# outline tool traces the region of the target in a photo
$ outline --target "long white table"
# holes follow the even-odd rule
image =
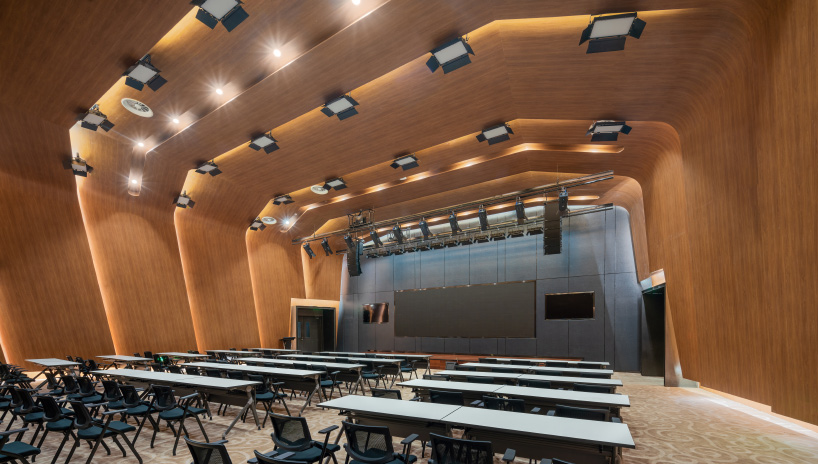
[[[412,361],[426,361],[426,368],[424,374],[428,374],[431,373],[430,366],[430,361],[433,355],[419,354],[389,353],[376,352],[368,353],[369,354],[376,354],[381,358],[397,358]],[[318,353],[322,355],[329,355],[337,357],[359,357],[366,358],[367,353],[345,352],[337,352],[327,351]]]
[[[223,434],[224,439],[236,423],[248,409],[252,412],[257,428],[261,429],[256,410],[255,401],[255,388],[260,382],[201,376],[128,369],[93,370],[94,374],[113,377],[146,388],[146,394],[152,384],[171,386],[177,389],[198,393],[203,398],[206,408],[210,415],[209,401],[213,400],[222,403],[242,405],[236,401],[235,395],[228,394],[231,391],[242,391],[246,393],[247,399],[242,408]]]
[[[477,368],[479,370],[503,369],[535,373],[539,371],[552,372],[562,372],[572,374],[587,374],[606,375],[610,378],[614,371],[605,369],[591,369],[575,368],[553,367],[544,367],[529,365],[498,364],[486,363],[467,362],[459,365],[460,366]]]
[[[623,385],[620,379],[600,379],[584,377],[555,376],[528,374],[484,372],[478,371],[444,370],[436,372],[436,375],[445,375],[454,378],[463,379],[467,377],[486,377],[498,379],[508,382],[515,383],[522,379],[529,380],[546,380],[556,385],[570,386],[572,388],[575,383],[579,383],[593,385],[602,385],[610,387],[619,387]]]
[[[128,356],[124,355],[104,355],[100,356],[97,356],[98,358],[112,362],[114,368],[118,368],[118,363],[124,363],[126,368],[131,368],[135,364],[142,364],[147,363],[152,361],[152,359],[143,357]]]
[[[285,354],[295,354],[300,352],[300,350],[292,349],[267,348],[266,348],[250,348],[254,351],[259,351],[265,354],[272,354],[276,355]]]
[[[35,379],[47,371],[55,374],[56,375],[64,372],[73,370],[73,368],[79,366],[79,363],[57,358],[40,358],[36,359],[26,359],[27,362],[39,365],[44,368],[32,378]],[[46,379],[34,388],[40,389],[47,381]]]
[[[349,394],[354,394],[360,386],[362,394],[366,392],[361,375],[361,371],[365,366],[361,364],[338,363],[319,361],[311,361],[308,365],[323,366],[330,370],[340,371],[339,376],[339,380],[351,383],[355,385],[355,390],[350,390]],[[284,359],[248,358],[239,358],[235,360],[239,362],[276,365],[291,366],[294,364],[303,364],[303,361]]]
[[[358,396],[348,396],[319,404],[320,407],[338,410],[351,421],[374,425],[388,424],[394,436],[402,436],[417,433],[427,440],[429,432],[446,434],[452,426],[466,427],[468,435],[481,440],[491,441],[496,449],[514,448],[518,456],[539,459],[544,457],[565,459],[578,464],[615,463],[621,456],[621,448],[636,448],[627,424],[582,420],[535,414],[519,413],[476,408]]]
[[[160,353],[156,353],[157,355],[164,356],[171,358],[174,358],[178,362],[179,359],[187,360],[188,359],[202,359],[209,358],[209,355],[205,354],[200,354],[177,352],[164,352]]]
[[[513,361],[527,362],[536,365],[543,365],[547,366],[551,363],[565,363],[573,367],[577,367],[600,368],[607,367],[611,364],[609,362],[585,361],[570,361],[554,359],[515,358],[506,358],[490,357],[486,359],[494,359],[501,363],[510,363]]]
[[[401,381],[405,380],[400,367],[403,360],[402,358],[373,358],[365,357],[361,358],[353,357],[346,357],[347,360],[362,364],[373,363],[377,365],[388,365],[386,374],[393,376],[392,382],[388,388],[391,388],[399,377]],[[284,355],[283,358],[305,360],[305,362],[313,362],[309,360],[317,360],[331,362],[335,361],[335,357],[330,356],[310,355]]]
[[[261,366],[252,366],[241,364],[233,364],[202,362],[183,363],[186,368],[188,366],[207,369],[216,369],[224,371],[238,371],[269,376],[276,380],[285,382],[285,388],[308,392],[309,394],[299,412],[299,417],[302,413],[308,403],[309,404],[314,394],[321,391],[320,386],[320,378],[323,373],[321,371],[265,367]],[[254,362],[258,362],[259,358],[250,358]]]

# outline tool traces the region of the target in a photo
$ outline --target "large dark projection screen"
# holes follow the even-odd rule
[[[469,337],[473,338],[516,337],[535,338],[535,281],[494,284],[412,290],[395,292],[395,336],[420,337]]]
[[[577,292],[573,293],[545,294],[545,319],[549,320],[558,319],[593,319],[595,308],[595,296],[594,292]]]

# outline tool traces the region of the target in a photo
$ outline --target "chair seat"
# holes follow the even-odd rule
[[[24,420],[26,422],[35,422],[43,420],[44,414],[43,412],[34,412],[25,415]]]
[[[109,409],[111,409],[115,410],[120,409],[124,407],[124,404],[122,400],[116,400],[118,401],[109,402],[107,405]]]
[[[177,420],[181,418],[184,412],[181,408],[175,408],[170,410],[159,412],[159,419],[164,420]]]
[[[40,449],[21,441],[16,441],[5,444],[0,452],[8,452],[16,455],[25,456],[31,456],[40,454]],[[0,461],[5,462],[11,459],[8,455],[0,454]]]
[[[267,393],[256,394],[256,399],[259,401],[270,401],[275,399],[276,398],[275,394],[271,392],[267,392]]]
[[[399,453],[395,453],[394,459],[382,464],[400,464],[405,463],[406,456]],[[409,455],[408,463],[413,463],[417,461],[417,457],[413,455]],[[351,458],[350,463],[353,464],[368,464],[361,461],[357,461]]]
[[[62,419],[60,420],[46,423],[46,429],[50,431],[64,431],[72,428],[73,422],[71,419]]]
[[[362,376],[362,378],[366,379],[375,378],[379,378],[380,376],[379,374],[371,373],[363,373]]]
[[[320,381],[320,386],[323,387],[330,387],[334,385],[338,385],[342,383],[341,381],[323,380]]]
[[[329,453],[333,453],[338,452],[341,448],[341,446],[336,444],[331,443],[327,443],[326,449]],[[318,447],[323,448],[324,446],[323,442],[316,441],[312,441],[313,445]]]
[[[143,415],[148,412],[149,406],[145,404],[126,409],[125,414],[135,416],[139,415]]]
[[[109,429],[122,433],[134,431],[137,429],[134,426],[124,422],[120,421],[112,421],[109,425]]]
[[[401,367],[401,371],[404,372],[413,372],[414,370],[413,368],[409,367]]]

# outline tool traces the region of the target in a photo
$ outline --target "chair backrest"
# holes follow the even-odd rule
[[[493,464],[494,455],[491,442],[457,439],[430,433],[431,446],[432,450],[432,458],[436,464]]]
[[[138,406],[141,404],[141,400],[137,391],[135,387],[131,385],[120,385],[119,387],[120,393],[121,391],[124,406],[130,408]]]
[[[394,460],[394,454],[391,434],[387,426],[370,426],[358,424],[354,424],[343,421],[343,428],[347,441],[345,448],[347,452],[354,460],[369,464],[381,464]]]
[[[222,377],[221,370],[217,369],[205,369],[206,375],[209,377],[221,378]]]
[[[144,357],[149,359],[153,359],[153,353],[150,351],[145,351],[144,353]]]
[[[466,377],[466,381],[469,383],[488,384],[493,384],[494,382],[494,378],[490,377],[468,376],[470,377]]]
[[[524,387],[543,388],[548,388],[548,389],[552,388],[550,380],[540,380],[520,379],[518,383],[519,385]]]
[[[142,355],[140,353],[136,352],[132,354],[134,355],[132,356],[137,357],[142,357]]]
[[[429,390],[430,400],[433,403],[454,405],[463,406],[464,404],[464,400],[462,392],[447,391],[433,390]]]
[[[294,363],[292,366],[293,369],[300,370],[310,370],[310,368],[308,364],[304,363]]]
[[[155,362],[153,362],[149,364],[151,368],[154,372],[164,372],[164,368],[161,363]]]
[[[64,416],[59,405],[54,397],[47,395],[43,395],[38,397],[38,399],[43,410],[43,419],[47,422],[54,422],[60,420],[64,418]]]
[[[528,361],[524,360],[510,360],[510,364],[513,365],[519,365],[528,366],[532,364]]]
[[[177,374],[182,374],[182,367],[177,365],[166,365],[165,368],[167,372]]]
[[[563,371],[557,371],[559,370],[552,371],[540,370],[536,370],[535,375],[559,376],[563,376]]]
[[[176,398],[171,387],[160,385],[152,385],[151,388],[154,394],[154,400],[153,407],[160,411],[170,410],[177,406]]]
[[[523,399],[509,399],[483,395],[482,400],[486,408],[489,409],[517,412],[525,412],[525,403]]]
[[[424,374],[423,377],[424,380],[431,380],[448,381],[449,377],[445,375],[433,374]]]
[[[248,380],[250,381],[261,382],[255,386],[256,394],[261,394],[270,392],[269,388],[266,381],[262,375],[254,374],[248,374]]]
[[[76,378],[72,375],[62,375],[61,377],[64,387],[64,391],[69,394],[79,392],[79,387],[76,381]]]
[[[229,379],[238,380],[244,380],[244,373],[240,371],[227,371],[227,376]]]
[[[548,367],[555,367],[566,368],[570,367],[568,362],[560,361],[546,361],[545,365]]]
[[[96,393],[96,391],[92,382],[88,377],[80,377],[76,380],[79,386],[79,390],[80,394],[88,395]]]
[[[184,438],[192,456],[193,460],[193,464],[232,464],[232,462],[223,441],[215,443],[206,443],[194,441],[185,436]]]
[[[36,408],[36,404],[31,394],[27,389],[17,388],[16,390],[20,400],[20,410],[23,412],[27,412],[32,411]]]
[[[478,362],[480,363],[489,364],[498,364],[498,363],[497,359],[489,358],[478,358]]]
[[[588,420],[605,421],[610,421],[610,414],[609,410],[603,409],[598,409],[575,407],[572,406],[556,405],[554,416]]]
[[[86,362],[89,369],[90,370],[97,370],[99,369],[98,365],[94,359],[88,359]]]
[[[401,391],[396,389],[389,389],[371,388],[371,393],[373,397],[379,397],[386,398],[402,400],[401,394]]]
[[[74,362],[74,358],[70,355],[67,355],[66,358],[69,361]]]
[[[102,382],[104,390],[103,395],[103,400],[108,402],[115,401],[122,399],[122,395],[120,391],[119,386],[116,381],[107,380],[103,380]]]
[[[595,385],[578,383],[574,383],[573,388],[574,391],[610,394],[615,392],[615,387],[602,385]]]
[[[607,379],[610,378],[610,375],[603,372],[603,373],[582,372],[584,373],[580,373],[580,377],[591,378],[603,379]]]
[[[491,368],[491,372],[498,373],[519,373],[519,371],[515,369],[506,368],[502,368],[496,367],[498,368]]]
[[[455,361],[445,361],[445,366],[446,370],[457,370],[457,362]]]
[[[92,427],[94,424],[91,416],[85,405],[82,401],[75,401],[70,401],[71,406],[74,411],[74,426],[78,429],[86,429]]]
[[[273,425],[274,432],[271,436],[275,444],[280,448],[290,451],[300,451],[311,447],[311,437],[309,429],[307,425],[306,418],[282,415],[273,413],[268,413]]]

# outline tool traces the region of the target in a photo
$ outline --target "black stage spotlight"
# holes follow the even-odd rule
[[[402,245],[404,242],[404,237],[401,229],[399,225],[397,224],[393,227],[392,232],[393,236],[397,243]]]
[[[479,142],[488,141],[489,145],[492,145],[501,142],[506,141],[510,139],[510,134],[514,133],[508,124],[502,124],[495,126],[486,129],[476,136]]]
[[[508,231],[508,237],[510,238],[514,238],[521,237],[525,235],[525,230],[522,228],[513,228]]]
[[[200,8],[195,18],[213,30],[220,21],[228,32],[232,30],[250,16],[240,5],[242,0],[192,0],[190,3]]]
[[[308,243],[304,243],[302,246],[303,248],[307,253],[310,259],[314,258],[316,256],[315,254]]]
[[[428,242],[421,242],[417,244],[417,251],[428,251],[430,248],[430,243]]]
[[[459,245],[459,242],[457,238],[449,237],[451,238],[448,238],[444,239],[443,243],[445,247],[455,247]]]
[[[323,186],[324,189],[328,190],[331,188],[337,191],[346,188],[347,186],[342,178],[337,178],[333,179],[327,180]]]
[[[177,207],[182,208],[194,207],[195,203],[186,193],[184,190],[174,201]]]
[[[374,249],[371,249],[366,252],[366,257],[370,259],[378,258],[380,256],[379,255],[378,251]]]
[[[484,243],[488,242],[490,237],[488,233],[478,233],[474,235],[474,242],[479,243]]]
[[[333,251],[332,251],[327,238],[325,238],[321,241],[321,245],[327,257],[333,254]]]
[[[407,155],[395,159],[390,166],[394,169],[401,168],[405,171],[419,166],[417,157],[414,155]]]
[[[256,217],[252,222],[250,226],[249,225],[249,229],[254,231],[261,230],[263,231],[266,227],[266,225],[265,225],[260,217]]]
[[[273,202],[274,205],[289,204],[294,203],[290,195],[284,194],[282,195],[278,195],[274,197]]]
[[[340,121],[355,115],[359,113],[357,111],[354,107],[359,104],[349,95],[344,95],[328,102],[322,107],[321,111],[329,117],[337,115]]]
[[[524,223],[527,218],[525,211],[525,206],[521,198],[517,197],[515,204],[515,211],[517,219],[517,224],[520,225]]]
[[[393,249],[392,250],[392,254],[395,255],[400,255],[404,254],[405,251],[403,247],[397,247]]]
[[[495,241],[504,240],[506,239],[506,232],[502,230],[498,230],[490,232],[490,236],[491,240]]]
[[[391,251],[384,248],[380,248],[377,253],[379,257],[384,257],[389,256],[391,255]]]
[[[278,149],[277,140],[269,133],[254,136],[251,141],[249,145],[250,148],[257,151],[264,149],[265,153],[270,153]]]
[[[467,38],[459,37],[431,50],[432,55],[426,63],[431,72],[435,72],[441,66],[445,74],[471,63],[469,55],[474,55],[474,52],[467,42]]]
[[[460,232],[462,232],[458,224],[457,216],[455,211],[452,211],[449,217],[449,223],[453,234]]]
[[[592,135],[591,142],[610,141],[617,141],[619,133],[629,134],[632,128],[623,121],[601,120],[593,123],[589,128],[585,135]]]
[[[348,249],[353,250],[356,246],[356,240],[351,237],[352,236],[346,235],[343,238],[348,248]]]
[[[146,84],[151,90],[156,91],[168,81],[158,74],[162,71],[151,65],[151,56],[147,54],[135,64],[128,68],[124,74],[126,78],[125,84],[135,89],[141,91]]]
[[[99,128],[101,128],[107,132],[111,130],[115,125],[106,118],[108,117],[99,110],[99,106],[94,104],[88,112],[80,116],[81,125],[83,128],[95,131]]]
[[[69,160],[65,160],[63,164],[65,169],[71,169],[74,175],[82,177],[87,177],[87,175],[93,171],[93,167],[87,164],[87,162],[83,159],[78,154]]]
[[[526,231],[527,235],[539,235],[543,234],[544,230],[544,228],[542,224],[537,224],[533,225],[528,226]]]
[[[422,218],[419,222],[419,227],[424,238],[424,240],[428,240],[432,235],[425,219],[426,218]]]
[[[444,246],[443,241],[441,240],[438,240],[430,242],[429,247],[430,249],[434,249],[434,250],[438,249],[442,249]]]
[[[583,30],[579,44],[583,43],[590,40],[586,54],[594,53],[624,50],[627,35],[639,39],[647,23],[637,18],[637,13],[621,13],[619,14],[612,14],[592,16],[589,25]]]
[[[478,209],[478,216],[480,224],[481,231],[485,231],[489,228],[489,224],[487,218],[487,213],[485,208],[482,204]]]
[[[370,232],[370,236],[372,240],[375,247],[382,247],[383,245],[382,241],[380,239],[376,230],[371,230]]]
[[[469,245],[473,243],[473,241],[472,237],[468,236],[461,236],[457,238],[457,241],[459,245]]]
[[[212,176],[215,176],[222,173],[218,168],[214,161],[208,161],[197,168],[194,172],[201,174],[208,174]]]
[[[558,200],[559,206],[559,210],[560,212],[564,212],[568,210],[568,193],[566,189],[562,188],[559,193]]]

